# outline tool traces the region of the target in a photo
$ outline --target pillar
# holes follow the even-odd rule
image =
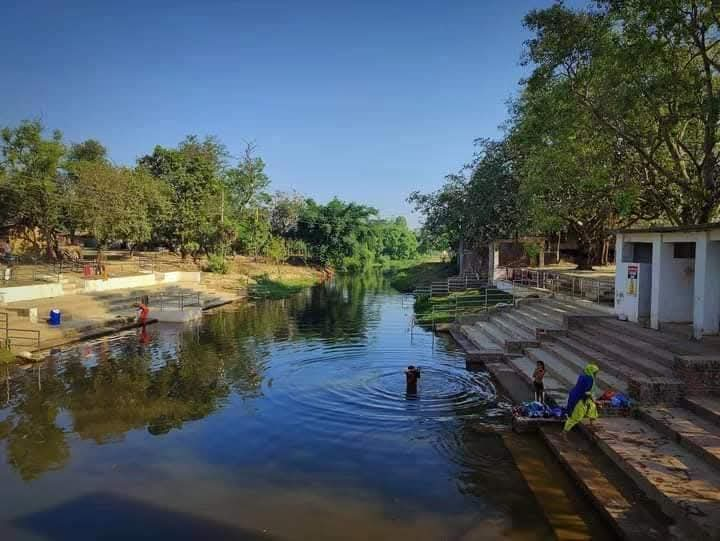
[[[720,321],[720,286],[717,279],[720,268],[720,244],[709,241],[709,233],[705,232],[696,240],[694,287],[693,310],[693,336],[697,339],[701,339],[704,334],[714,334],[718,332]]]
[[[652,243],[651,295],[650,316],[650,327],[659,331],[660,322],[661,300],[662,269],[663,265],[663,252],[664,244],[662,241],[662,236],[658,236]]]
[[[617,314],[621,297],[625,291],[625,267],[621,264],[624,262],[623,255],[624,235],[621,233],[616,233],[616,259],[615,263],[616,267],[615,282],[615,303],[614,301],[615,313]]]
[[[494,242],[490,242],[488,245],[488,279],[490,283],[495,284],[497,278],[499,263],[499,243]]]

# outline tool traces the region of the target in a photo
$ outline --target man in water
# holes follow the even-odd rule
[[[417,383],[421,376],[420,368],[411,365],[407,367],[405,372],[406,378],[406,394],[413,395],[417,394]]]

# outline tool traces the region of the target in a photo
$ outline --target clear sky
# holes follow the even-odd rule
[[[123,1],[24,0],[3,2],[0,15],[0,125],[14,124],[25,118],[41,118],[49,129],[60,128],[69,142],[95,137],[107,146],[114,162],[128,165],[157,145],[175,146],[186,134],[216,135],[237,155],[246,140],[254,140],[268,167],[273,189],[298,191],[324,202],[333,196],[372,204],[386,216],[405,215],[415,224],[404,198],[414,189],[428,191],[439,187],[445,174],[458,169],[471,156],[473,138],[497,136],[506,114],[506,100],[518,91],[518,81],[525,72],[519,61],[525,38],[521,17],[531,8],[550,5],[552,0],[358,0],[354,1],[228,0]]]

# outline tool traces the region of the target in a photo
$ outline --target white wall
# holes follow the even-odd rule
[[[17,286],[0,288],[0,304],[29,300],[56,297],[63,295],[63,288],[61,283],[52,283],[50,284],[41,284],[25,286]]]
[[[694,284],[694,273],[695,261],[691,259],[677,259],[673,258],[674,248],[672,243],[663,243],[663,247],[660,260],[661,268],[661,277],[658,316],[660,322],[691,322],[693,318]]]
[[[696,248],[696,267],[693,330],[693,335],[700,340],[704,334],[717,334],[720,327],[720,241],[711,242],[708,234],[698,240]]]
[[[155,274],[157,282],[166,283],[184,282],[201,283],[202,273],[198,271],[196,272],[174,271],[173,272],[157,273]]]
[[[155,274],[147,274],[110,278],[106,280],[99,279],[85,280],[84,287],[84,293],[139,287],[148,287],[156,284]]]

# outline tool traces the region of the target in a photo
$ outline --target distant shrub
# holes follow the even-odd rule
[[[211,254],[209,256],[204,270],[208,272],[219,274],[226,274],[229,270],[229,264],[223,256],[219,254]]]

